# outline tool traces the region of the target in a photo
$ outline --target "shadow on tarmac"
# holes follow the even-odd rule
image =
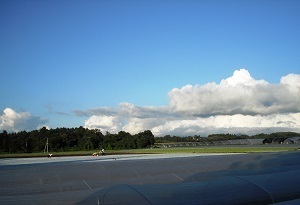
[[[93,194],[82,201],[78,204],[223,204],[227,205],[238,204],[300,204],[300,153],[294,152],[286,154],[281,153],[268,155],[261,154],[256,156],[250,160],[233,161],[230,165],[227,170],[217,171],[201,172],[193,174],[185,178],[183,182],[167,184],[144,184],[140,185],[134,184],[123,184],[107,187]],[[221,163],[219,159],[215,158],[215,163]]]
[[[71,161],[56,162],[53,157],[49,163],[47,158],[44,163],[38,163],[18,165],[6,165],[0,166],[0,204],[134,204],[300,204],[300,151],[292,152],[225,155],[212,156],[208,155],[170,158],[138,159],[127,156],[121,156],[116,160],[108,158],[83,158],[78,160],[66,159]]]

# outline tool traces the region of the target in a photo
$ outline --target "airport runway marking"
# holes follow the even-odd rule
[[[60,178],[56,172],[54,172],[55,176],[59,179],[60,185],[60,189],[62,193],[63,191],[62,186],[62,182]]]
[[[171,174],[173,175],[182,181],[184,181],[182,178],[177,175],[173,173]]]
[[[85,180],[82,180],[88,187],[91,191],[92,189],[89,185]]]
[[[182,167],[181,167],[181,168],[190,174],[192,173],[187,169]]]
[[[143,182],[142,182],[140,174],[134,169],[130,167],[131,170],[136,173],[140,181],[140,184],[143,184]]]

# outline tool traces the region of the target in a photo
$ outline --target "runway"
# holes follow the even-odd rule
[[[86,156],[82,157],[37,158],[17,159],[0,159],[0,204],[125,204],[133,204],[163,204],[167,202],[179,202],[176,204],[188,204],[184,202],[191,202],[199,205],[202,199],[196,194],[189,194],[198,189],[201,194],[200,188],[205,186],[206,192],[208,184],[221,183],[218,192],[229,191],[221,188],[233,179],[227,177],[239,176],[243,177],[264,176],[272,176],[280,173],[279,179],[287,179],[283,188],[286,189],[292,185],[291,189],[298,190],[287,199],[283,197],[276,199],[270,190],[266,200],[270,199],[272,203],[283,203],[287,201],[291,202],[300,198],[300,177],[296,173],[300,173],[300,151],[293,152],[249,154],[212,155],[208,154],[184,154],[160,155],[156,154],[146,155],[119,155],[99,157]],[[177,195],[171,196],[179,187],[184,195]],[[202,204],[209,204],[207,192]],[[290,178],[281,174],[296,175]],[[262,185],[261,189],[269,189]],[[280,183],[277,188],[280,192]],[[214,203],[218,205],[227,203]]]

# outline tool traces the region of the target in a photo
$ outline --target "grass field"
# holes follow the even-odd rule
[[[194,153],[250,153],[271,152],[275,152],[294,151],[299,149],[297,144],[292,144],[290,145],[267,145],[245,146],[241,145],[231,146],[212,146],[190,147],[186,147],[164,148],[140,149],[120,150],[107,150],[104,152],[108,155],[121,154],[176,154],[185,153],[189,154]],[[99,152],[99,150],[92,151],[83,151],[61,152],[50,152],[55,156],[82,156],[91,155],[95,152]],[[17,154],[0,154],[0,158],[10,158],[33,157],[43,157],[47,156],[47,153],[32,153],[28,154],[24,153],[19,153]]]

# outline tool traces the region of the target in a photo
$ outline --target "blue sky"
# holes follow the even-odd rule
[[[252,130],[268,132],[269,130],[300,131],[299,116],[300,108],[295,103],[299,98],[299,88],[298,79],[300,72],[300,2],[288,0],[258,1],[171,1],[167,0],[141,1],[128,0],[76,1],[27,1],[10,1],[2,0],[0,4],[0,66],[1,70],[0,93],[0,129],[15,131],[37,129],[43,125],[50,128],[82,126],[115,132],[124,130],[134,133],[148,128],[159,135],[169,134],[208,134],[212,132],[238,132],[239,125],[218,126],[215,130],[211,124],[199,127],[198,123],[224,116],[228,122],[239,114],[245,117],[266,117],[274,119],[275,115],[284,115],[293,126],[277,126],[279,121],[267,122],[268,126],[259,129],[255,125],[239,132],[256,133]],[[281,78],[293,73],[295,92],[282,96],[272,95],[268,100],[260,98],[250,105],[243,101],[235,105],[240,112],[214,112],[221,109],[219,105],[212,103],[211,98],[223,102],[224,108],[232,106],[230,99],[219,99],[221,91],[209,90],[211,97],[205,101],[205,94],[201,91],[214,81],[219,88],[223,86],[222,81],[231,78],[257,91],[266,90],[276,92],[275,86],[282,87]],[[257,107],[267,101],[269,106],[263,108],[273,110],[268,113]],[[237,96],[236,100],[245,97],[233,89],[230,95]],[[286,104],[288,108],[273,109],[271,105]],[[277,102],[279,98],[294,99],[289,102]],[[183,105],[181,97],[191,100]],[[263,79],[265,87],[257,87]],[[174,97],[174,89],[178,89],[179,94]],[[187,85],[192,85],[191,90],[185,89]],[[197,110],[209,110],[204,114]],[[247,81],[239,81],[244,76]],[[251,106],[257,108],[250,111]],[[191,107],[196,110],[189,112]],[[137,117],[135,112],[141,112]],[[182,94],[188,90],[188,94]],[[144,116],[146,109],[148,114]]]

